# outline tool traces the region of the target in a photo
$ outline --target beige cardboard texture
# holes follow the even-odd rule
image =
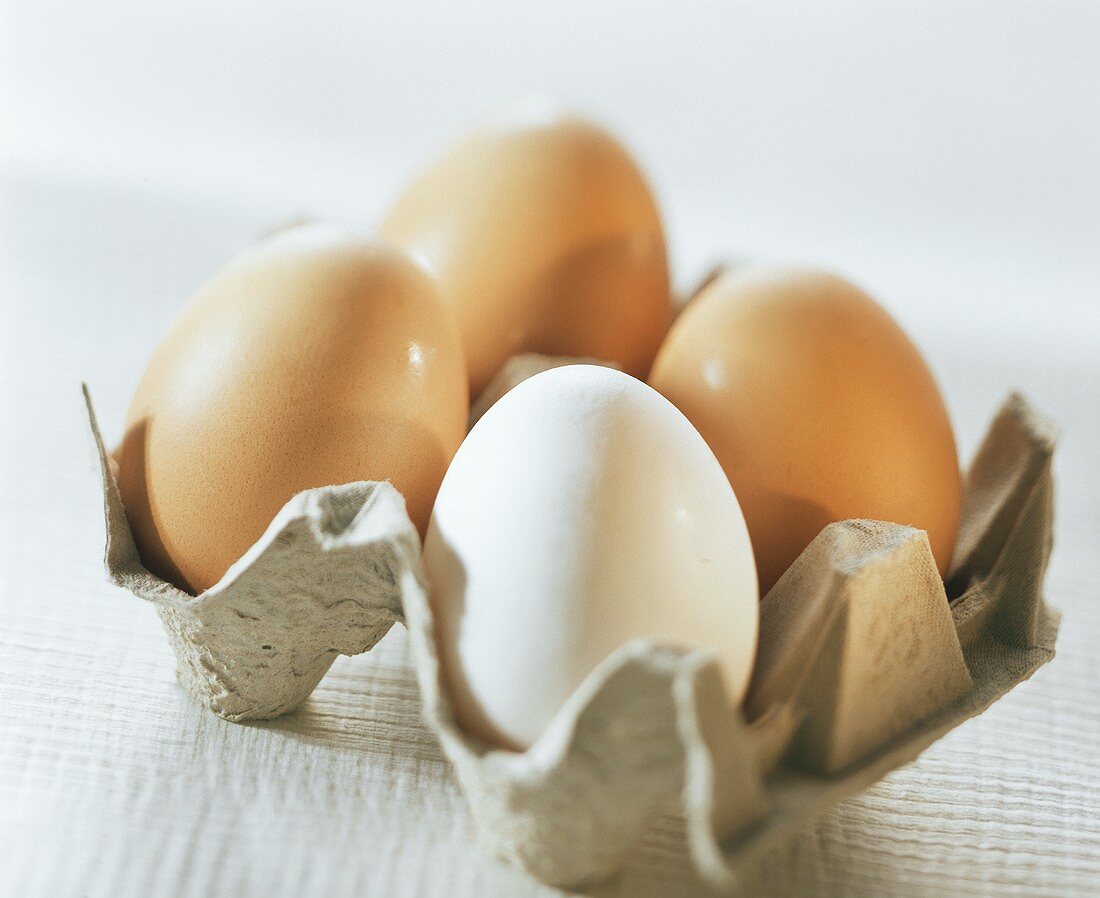
[[[567,703],[543,737],[523,755],[494,751],[459,731],[440,681],[428,602],[417,582],[405,589],[405,606],[428,720],[453,762],[485,846],[551,884],[578,886],[613,874],[657,813],[678,798],[699,873],[717,887],[734,888],[760,854],[837,802],[858,792],[916,756],[944,733],[981,710],[1052,657],[1058,616],[1047,609],[1039,592],[1050,544],[1050,431],[1018,396],[1008,399],[968,476],[968,485],[982,485],[989,502],[967,498],[964,545],[988,543],[971,529],[998,521],[999,549],[988,549],[988,563],[967,569],[965,593],[950,604],[923,533],[898,525],[855,520],[827,527],[764,601],[761,658],[750,702],[751,724],[724,710],[714,670],[705,655],[642,643],[627,645],[594,671]],[[964,645],[955,629],[968,610],[981,618]],[[1029,630],[1015,622],[1039,622]]]
[[[339,654],[355,655],[372,648],[401,616],[396,572],[419,555],[419,537],[409,519],[400,493],[387,483],[355,483],[306,491],[288,501],[256,544],[210,589],[195,597],[149,573],[142,564],[128,526],[116,481],[114,465],[102,442],[86,387],[89,418],[100,460],[107,536],[105,563],[112,581],[156,605],[177,658],[179,682],[216,714],[232,721],[273,718],[294,709],[308,696]]]
[[[306,491],[290,501],[255,546],[210,590],[194,598],[155,578],[140,565],[115,485],[113,469],[91,418],[101,459],[107,527],[107,566],[113,581],[157,605],[178,655],[181,682],[216,713],[233,720],[270,716],[291,710],[307,696],[337,654],[368,650],[404,613],[423,699],[423,714],[450,758],[485,847],[551,884],[578,886],[611,876],[659,813],[679,807],[697,869],[715,887],[733,889],[749,875],[752,862],[831,805],[866,788],[1025,679],[1053,656],[1059,617],[1043,602],[1041,586],[1052,542],[1051,428],[1018,396],[1011,396],[996,418],[967,475],[962,527],[946,594],[922,531],[875,521],[848,521],[826,527],[763,601],[760,652],[744,716],[727,710],[716,665],[706,653],[638,641],[623,646],[587,677],[536,743],[524,754],[491,749],[459,730],[443,687],[417,539],[399,494],[386,484],[358,483]],[[524,377],[518,369],[508,376],[505,390]]]
[[[747,704],[749,712],[766,710],[795,696],[792,685],[802,683],[796,702],[807,710],[792,750],[802,766],[833,774],[962,695],[973,687],[955,631],[947,598],[924,532],[894,524],[855,520],[828,525],[762,601],[762,638]]]

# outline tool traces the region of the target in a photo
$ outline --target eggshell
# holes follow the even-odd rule
[[[917,349],[885,311],[860,289],[833,275],[809,270],[756,268],[726,273],[708,285],[676,320],[654,364],[650,382],[691,420],[716,454],[740,500],[755,549],[761,589],[766,592],[827,523],[854,518],[885,520],[926,530],[942,577],[950,562],[960,516],[961,481],[951,424],[937,385]]]
[[[412,519],[423,533],[439,483],[463,436],[468,408],[465,370],[457,330],[430,277],[402,252],[380,243],[367,243],[316,225],[281,233],[236,259],[193,298],[153,356],[135,395],[118,459],[120,492],[143,562],[152,572],[194,593],[211,587],[260,536],[284,503],[303,489],[360,480],[389,480],[403,493]]]
[[[412,252],[438,277],[444,294],[456,313],[467,357],[472,396],[479,394],[509,357],[524,352],[604,359],[644,379],[670,320],[670,294],[665,242],[657,208],[644,178],[624,148],[602,129],[572,116],[552,113],[535,117],[515,116],[476,132],[423,174],[399,200],[381,226],[382,234]]]
[[[673,406],[639,380],[607,368],[577,364],[540,373],[511,390],[479,420],[456,455],[441,488],[425,542],[424,561],[431,590],[443,674],[463,729],[492,743],[518,749],[532,744],[583,679],[616,648],[635,637],[716,651],[731,702],[739,702],[746,691],[757,639],[758,595],[751,547],[739,505],[716,459],[697,432]]]

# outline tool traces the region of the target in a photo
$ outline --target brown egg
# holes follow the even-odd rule
[[[726,273],[707,286],[676,320],[655,361],[649,382],[684,413],[706,440],[724,468],[745,513],[764,594],[826,523],[853,518],[879,519],[925,529],[942,576],[951,560],[960,513],[961,483],[954,439],[942,396],[921,355],[889,315],[867,295],[838,276],[807,270],[751,269]]]
[[[142,560],[151,571],[194,593],[210,588],[261,535],[285,502],[302,489],[359,480],[389,480],[404,494],[411,518],[424,533],[441,479],[464,434],[468,405],[465,370],[457,330],[430,277],[397,248],[351,239],[329,228],[307,227],[279,234],[235,260],[194,297],[152,358],[134,397],[123,443],[118,452],[121,494]]]
[[[510,356],[526,351],[613,361],[628,373],[644,379],[670,319],[669,279],[665,243],[659,215],[646,181],[626,151],[603,130],[573,117],[554,115],[535,120],[517,120],[484,129],[463,142],[426,173],[400,199],[382,225],[383,236],[408,249],[436,275],[458,321],[467,358],[472,395],[476,396]]]

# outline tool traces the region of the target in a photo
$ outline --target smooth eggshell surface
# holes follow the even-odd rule
[[[397,248],[354,240],[328,228],[306,227],[279,234],[236,259],[193,298],[153,356],[134,397],[118,458],[122,499],[142,560],[151,571],[194,593],[209,588],[259,538],[284,503],[303,489],[358,480],[390,480],[403,493],[412,519],[424,533],[438,485],[465,432],[468,401],[464,363],[456,327],[429,276]]]
[[[827,523],[852,518],[878,519],[925,529],[942,575],[950,562],[960,515],[961,481],[951,424],[937,385],[918,351],[889,315],[865,293],[838,277],[816,271],[764,268],[730,271],[708,285],[683,311],[663,344],[650,377],[650,384],[675,404],[698,429],[719,459],[741,502],[756,553],[761,588],[765,593]]]
[[[524,352],[605,359],[644,379],[670,320],[669,278],[664,237],[659,215],[646,181],[626,151],[607,132],[581,120],[555,113],[535,118],[513,118],[473,134],[422,175],[399,200],[382,224],[382,235],[408,249],[437,276],[444,295],[455,311],[466,351],[472,395],[476,397],[509,357]]]
[[[740,702],[747,686],[757,641],[758,597],[752,550],[737,500],[712,452],[681,413],[649,387],[625,374],[602,367],[575,364],[538,374],[510,391],[476,424],[457,454],[439,492],[424,550],[444,677],[461,726],[491,743],[515,749],[530,746],[581,681],[617,647],[634,638],[710,649],[717,653],[731,702]]]

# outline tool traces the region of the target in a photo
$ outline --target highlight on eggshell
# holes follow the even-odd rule
[[[626,150],[602,128],[568,113],[543,109],[536,116],[524,108],[471,134],[414,181],[385,217],[380,233],[413,254],[435,275],[457,319],[466,354],[472,395],[476,397],[510,357],[526,351],[556,356],[599,358],[643,379],[668,328],[671,312],[667,251],[660,216],[647,181]]]
[[[468,405],[465,365],[456,326],[432,279],[402,251],[379,241],[363,241],[327,227],[311,226],[281,231],[231,262],[191,300],[151,359],[131,404],[124,441],[116,453],[121,495],[137,547],[148,570],[195,594],[211,587],[262,534],[284,503],[302,489],[361,480],[389,480],[403,493],[411,519],[424,533],[438,486],[465,433]]]
[[[732,705],[741,702],[752,670],[758,629],[758,590],[751,544],[738,501],[713,453],[687,419],[657,392],[629,375],[597,365],[570,365],[539,373],[507,393],[475,425],[453,460],[439,492],[423,551],[445,684],[462,728],[494,745],[520,750],[532,744],[584,678],[618,647],[634,638],[712,650],[716,655]]]
[[[953,433],[945,404],[930,370],[913,343],[880,305],[856,286],[832,274],[805,269],[751,267],[729,271],[708,284],[677,318],[656,359],[648,382],[686,415],[713,449],[741,503],[755,550],[761,588],[765,593],[827,523],[852,518],[878,519],[925,529],[942,576],[950,563],[960,517],[962,484]]]

